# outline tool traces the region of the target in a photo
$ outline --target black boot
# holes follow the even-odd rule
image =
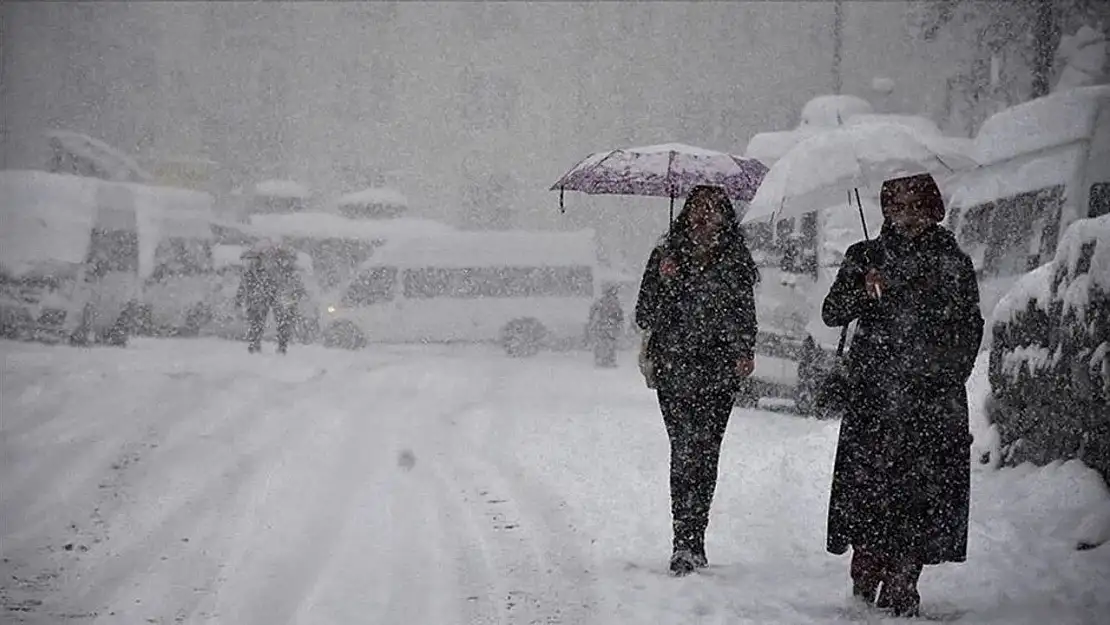
[[[698,567],[695,555],[690,549],[675,549],[670,560],[670,571],[675,576],[686,576],[693,572]]]
[[[916,586],[923,567],[919,564],[911,562],[900,562],[888,568],[881,589],[876,606],[888,610],[893,616],[911,618],[918,616],[920,608],[920,596]]]
[[[870,605],[876,605],[876,597],[885,572],[883,559],[878,555],[864,549],[854,547],[850,567],[850,573],[852,580],[852,592],[854,597]]]

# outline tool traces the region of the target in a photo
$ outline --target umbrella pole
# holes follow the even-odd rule
[[[870,239],[859,193],[857,188],[854,189],[856,202],[864,234],[866,240]],[[849,204],[851,201],[851,195],[849,195]]]
[[[559,205],[561,214],[565,214],[564,195],[565,191],[565,187],[560,187]]]
[[[672,193],[670,196],[670,208],[669,231],[673,225],[674,219],[674,207],[675,197]]]

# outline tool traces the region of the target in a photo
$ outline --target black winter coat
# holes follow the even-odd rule
[[[688,394],[716,389],[735,390],[740,381],[735,372],[738,358],[752,358],[757,328],[754,299],[754,285],[758,275],[746,248],[739,242],[719,249],[714,260],[702,269],[664,244],[653,250],[644,273],[636,306],[635,319],[639,328],[652,332],[646,349],[654,365],[656,381],[660,390]],[[660,268],[663,257],[675,258],[679,264],[677,276],[663,277]]]
[[[973,264],[949,232],[937,225],[913,240],[884,227],[879,239],[851,245],[823,306],[822,317],[827,326],[843,326],[858,318],[847,361],[852,387],[849,407],[840,427],[828,516],[827,550],[840,555],[851,545],[869,547],[895,557],[905,557],[926,564],[966,560],[970,484],[968,409],[965,385],[973,367],[984,328]],[[887,283],[880,299],[869,299],[864,288],[864,275],[871,267],[879,270]]]

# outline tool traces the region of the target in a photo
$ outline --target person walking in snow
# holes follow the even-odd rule
[[[278,353],[286,353],[296,319],[296,306],[306,290],[296,273],[294,255],[284,250],[272,249],[250,254],[235,300],[236,307],[245,306],[248,323],[248,353],[260,352],[267,316],[272,311],[277,327]]]
[[[618,286],[609,284],[601,298],[594,302],[589,313],[588,333],[593,346],[595,363],[596,367],[613,368],[617,366],[616,359],[617,340],[621,333],[624,323],[624,314],[618,298]]]
[[[709,564],[705,552],[705,536],[717,478],[720,449],[739,384],[754,371],[754,346],[757,328],[753,289],[760,278],[727,195],[718,187],[698,186],[691,191],[669,234],[650,256],[642,280],[635,312],[635,322],[646,333],[645,356],[649,361],[653,380],[670,443],[670,480],[673,538],[670,568],[675,575],[684,575]]]
[[[946,207],[934,179],[926,174],[883,182],[880,199],[885,222],[878,239],[852,244],[824,302],[821,317],[832,328],[858,320],[847,363],[852,395],[840,428],[828,511],[827,550],[838,555],[852,549],[850,572],[854,597],[902,616],[917,615],[921,599],[916,586],[924,565],[966,560],[970,486],[968,407],[965,384],[971,373],[984,329],[972,260],[959,248],[952,233],[940,226]]]

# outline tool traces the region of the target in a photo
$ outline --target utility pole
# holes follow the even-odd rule
[[[841,67],[842,63],[843,37],[843,0],[835,0],[834,5],[833,40],[832,74],[833,82],[833,93],[839,95],[842,91],[842,71]]]

